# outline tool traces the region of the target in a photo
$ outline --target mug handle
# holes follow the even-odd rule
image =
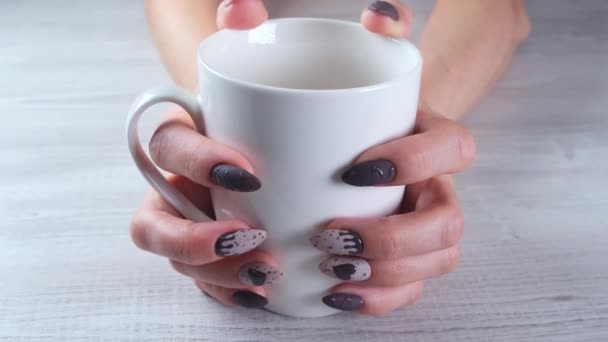
[[[147,90],[136,99],[131,107],[127,118],[126,131],[128,145],[133,159],[139,170],[144,177],[153,188],[182,215],[187,219],[196,222],[207,222],[212,220],[181,193],[168,182],[156,166],[147,155],[142,146],[138,136],[138,123],[140,118],[145,111],[152,106],[159,103],[166,102],[174,103],[181,107],[189,114],[195,125],[197,131],[203,132],[203,114],[197,96],[182,88],[172,87],[161,87]]]

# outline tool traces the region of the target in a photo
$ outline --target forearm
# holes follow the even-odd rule
[[[481,0],[438,0],[435,8],[419,41],[419,46],[425,61],[423,71],[421,91],[421,105],[453,119],[458,119],[471,110],[494,85],[510,63],[513,55],[519,45],[528,36],[530,28],[526,10],[523,0],[499,0],[495,1]]]
[[[148,21],[158,50],[165,67],[176,84],[189,89],[195,88],[197,83],[197,48],[201,41],[217,30],[216,21],[216,10],[221,0],[181,0],[177,1],[155,0],[146,0],[145,4]]]

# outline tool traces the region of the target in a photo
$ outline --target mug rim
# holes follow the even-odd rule
[[[197,59],[200,67],[204,68],[208,72],[228,83],[232,83],[239,86],[256,90],[263,90],[276,92],[293,93],[306,93],[323,94],[330,93],[334,94],[344,92],[361,92],[372,91],[382,89],[393,85],[416,75],[416,71],[422,67],[422,56],[418,48],[409,40],[386,37],[385,38],[403,46],[412,52],[416,60],[412,68],[388,80],[379,83],[356,87],[332,89],[320,89],[290,88],[273,86],[244,80],[228,76],[212,68],[203,58],[202,50],[209,44],[211,38],[225,31],[221,30],[212,34],[199,44],[197,51]],[[361,24],[355,22],[337,19],[321,18],[278,18],[265,21],[261,26],[273,23],[288,22],[306,22],[329,23],[347,26],[361,26]]]

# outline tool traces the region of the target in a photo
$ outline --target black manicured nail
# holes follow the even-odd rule
[[[224,234],[217,239],[215,246],[215,253],[219,256],[231,256],[243,254],[256,248],[264,242],[267,236],[266,231],[255,229],[243,229]]]
[[[218,164],[211,171],[211,178],[212,182],[229,190],[243,192],[252,192],[261,188],[261,184],[258,178],[245,170],[228,164]]]
[[[335,293],[323,297],[322,301],[328,306],[339,310],[346,311],[351,311],[359,309],[364,303],[362,297],[353,294],[343,293]]]
[[[243,307],[248,308],[262,308],[268,304],[268,300],[264,297],[257,294],[253,292],[249,291],[240,290],[235,292],[232,297],[235,303]]]
[[[396,8],[390,3],[385,1],[375,1],[375,2],[371,4],[368,8],[370,10],[382,15],[388,16],[389,17],[396,21],[398,21],[400,17],[398,12]]]
[[[342,174],[342,180],[346,183],[355,186],[371,186],[389,183],[395,179],[396,171],[395,165],[389,160],[371,160],[369,161],[363,162],[353,166]]]

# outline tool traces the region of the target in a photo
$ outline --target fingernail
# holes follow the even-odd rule
[[[332,308],[344,311],[351,311],[359,309],[364,303],[362,297],[357,295],[345,293],[335,293],[326,296],[322,298],[323,303]]]
[[[368,186],[379,185],[389,183],[395,178],[396,173],[396,169],[393,163],[388,160],[371,160],[369,161],[363,162],[353,166],[342,174],[342,180],[346,183],[355,186]]]
[[[229,190],[243,192],[252,192],[261,188],[261,183],[257,177],[243,169],[227,164],[218,164],[211,171],[211,180],[213,183]]]
[[[280,279],[284,274],[273,267],[267,264],[263,263],[254,263],[256,262],[243,265],[240,269],[238,275],[241,282],[246,285],[251,286],[255,286],[270,285],[274,283]]]
[[[312,236],[310,240],[314,247],[328,253],[340,255],[357,255],[363,253],[363,242],[359,234],[351,230],[335,229],[326,229]]]
[[[246,308],[262,308],[268,304],[268,300],[264,297],[255,293],[250,291],[241,290],[235,292],[232,297],[234,302],[239,305]]]
[[[398,12],[396,8],[391,3],[384,1],[375,1],[375,2],[370,5],[369,5],[368,9],[377,13],[381,15],[387,16],[391,18],[395,21],[398,21],[400,17]]]
[[[231,256],[243,254],[256,248],[263,243],[267,236],[266,231],[255,229],[242,229],[244,230],[239,230],[222,235],[216,242],[215,247],[215,251],[218,256]]]
[[[328,275],[342,280],[359,281],[367,280],[371,275],[371,268],[368,262],[362,258],[352,257],[336,256],[327,259],[320,264],[319,267],[322,272]]]

